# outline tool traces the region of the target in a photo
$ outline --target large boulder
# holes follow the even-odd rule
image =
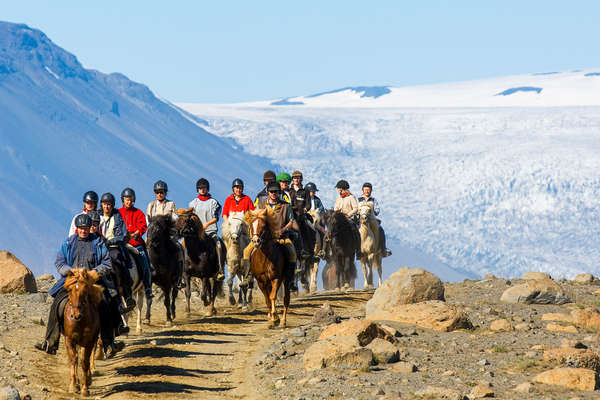
[[[326,327],[322,332],[318,340],[323,340],[335,336],[349,336],[357,339],[358,342],[362,347],[367,345],[376,338],[380,338],[394,341],[394,338],[385,330],[380,327],[376,324],[370,321],[362,320],[352,318],[337,324],[333,324]]]
[[[507,303],[542,304],[563,304],[572,302],[572,300],[557,283],[550,279],[537,279],[530,280],[525,283],[511,287],[504,291],[500,300]]]
[[[393,321],[412,324],[422,327],[439,331],[447,332],[459,329],[470,329],[473,327],[467,316],[462,311],[439,300],[433,300],[412,304],[386,304],[382,305],[377,308],[371,307],[367,307],[366,319],[373,320]]]
[[[582,328],[591,328],[595,329],[600,330],[600,314],[594,310],[590,309],[576,309],[572,310],[570,314],[556,313],[548,313],[542,315],[542,321],[557,321],[568,322],[573,324]]]
[[[33,273],[16,257],[11,253],[7,251],[0,251],[0,293],[19,293],[26,292],[33,293],[37,292],[37,285]]]
[[[373,352],[369,349],[365,347],[361,347],[356,337],[346,336],[334,336],[326,339],[317,341],[307,349],[304,355],[304,366],[307,371],[317,370],[322,368],[331,367],[339,369],[361,369],[368,368],[373,362]]]
[[[399,361],[399,352],[398,348],[388,341],[380,338],[375,338],[370,344],[365,347],[369,348],[372,352],[374,361],[379,364],[393,363]]]
[[[551,279],[551,277],[549,274],[542,272],[529,271],[529,272],[524,273],[521,279],[526,280]]]
[[[572,348],[564,347],[562,348],[552,349],[544,351],[542,358],[543,361],[548,362],[554,362],[569,367],[584,368],[593,370],[600,373],[600,356],[596,353],[588,349]]]
[[[592,391],[598,387],[598,376],[594,371],[582,368],[557,368],[543,372],[536,376],[532,381],[539,383],[562,386],[567,388]]]

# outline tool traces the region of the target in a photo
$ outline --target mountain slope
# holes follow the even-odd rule
[[[67,233],[72,216],[81,206],[81,196],[86,190],[110,191],[118,197],[123,187],[132,186],[137,192],[137,205],[145,211],[147,203],[153,198],[152,185],[158,178],[167,181],[170,188],[169,196],[182,208],[195,196],[195,181],[202,175],[211,181],[213,194],[221,200],[230,192],[229,183],[238,175],[247,182],[248,191],[254,192],[261,183],[257,179],[270,164],[266,159],[246,154],[228,140],[216,137],[202,128],[202,122],[173,105],[159,99],[145,86],[131,81],[121,74],[107,74],[83,68],[74,56],[57,46],[43,33],[23,25],[0,22],[0,193],[0,218],[5,229],[0,230],[0,248],[11,250],[36,272],[51,271],[56,250]]]

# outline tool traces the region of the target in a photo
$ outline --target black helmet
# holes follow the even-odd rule
[[[100,215],[97,211],[93,210],[87,213],[87,215],[89,215],[91,219],[92,223],[99,223],[100,221]]]
[[[87,191],[83,196],[83,202],[93,202],[97,203],[98,201],[98,195],[96,192],[92,191]]]
[[[204,178],[199,178],[196,184],[196,189],[207,188],[205,189],[210,190],[210,185],[208,180]]]
[[[232,188],[238,186],[242,188],[242,189],[244,188],[244,184],[243,181],[239,178],[237,178],[233,180],[232,184]]]
[[[106,193],[104,193],[101,198],[101,203],[108,203],[112,205],[114,208],[115,202],[115,198],[113,194],[108,192]]]
[[[167,183],[161,180],[158,180],[158,181],[154,183],[153,189],[155,193],[158,191],[164,191],[165,193],[168,192],[168,187]]]
[[[368,182],[365,182],[362,186],[362,188],[368,187],[369,188],[372,190],[372,184]]]
[[[263,181],[274,181],[276,180],[276,176],[275,172],[271,170],[267,170],[263,175]]]
[[[75,221],[75,226],[79,228],[80,227],[91,227],[92,225],[92,221],[91,217],[87,214],[83,213],[76,216]]]
[[[310,182],[306,184],[304,188],[305,188],[305,190],[309,192],[312,191],[317,192],[318,190],[316,184],[312,182]]]
[[[269,182],[267,186],[267,191],[270,192],[279,192],[280,190],[280,185],[276,182]]]
[[[345,189],[343,190],[348,190],[349,188],[349,183],[345,180],[339,180],[336,185],[335,187],[338,188]]]
[[[121,200],[122,200],[127,197],[127,198],[131,198],[134,203],[136,199],[135,192],[134,190],[128,187],[129,188],[125,188],[121,193]]]

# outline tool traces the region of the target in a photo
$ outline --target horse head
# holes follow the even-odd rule
[[[367,223],[370,218],[374,217],[374,214],[373,203],[364,201],[359,204],[359,209],[360,223],[363,224]]]
[[[195,213],[193,208],[189,208],[186,210],[182,209],[178,209],[177,213],[179,217],[177,220],[176,226],[177,234],[184,237],[187,236],[193,236],[197,235],[199,239],[204,239],[204,229],[199,217]]]
[[[68,272],[65,280],[64,287],[68,292],[69,299],[68,303],[71,311],[68,317],[75,321],[80,321],[83,315],[87,312],[87,308],[90,304],[95,305],[99,304],[102,298],[102,287],[94,283],[98,281],[99,277],[97,272],[93,270],[89,271],[84,268],[73,269]]]
[[[147,234],[147,238],[146,243],[148,247],[155,249],[159,247],[166,240],[170,240],[170,231],[173,224],[172,216],[157,216],[150,219]]]
[[[318,226],[318,225],[320,221],[321,215],[318,209],[314,209],[314,208],[308,211],[308,212],[311,216],[313,220],[313,226]]]
[[[260,248],[266,241],[279,237],[279,228],[277,224],[275,211],[268,207],[267,208],[250,211],[246,214],[246,219],[249,229],[249,235],[256,248]]]

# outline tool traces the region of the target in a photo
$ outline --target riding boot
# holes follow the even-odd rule
[[[39,350],[45,351],[46,353],[54,355],[57,351],[59,346],[61,330],[61,326],[63,321],[62,313],[64,309],[64,305],[61,306],[61,302],[65,304],[68,297],[67,291],[62,287],[56,295],[50,309],[46,329],[45,337],[43,342],[34,344],[34,347]]]
[[[240,288],[245,288],[249,286],[249,282],[253,279],[250,266],[249,260],[245,259],[242,259],[242,268],[244,272],[244,275],[242,280],[239,284]]]
[[[224,263],[222,257],[222,248],[221,241],[220,241],[217,236],[216,242],[217,260],[218,258],[219,271],[217,274],[216,279],[220,281],[224,280],[225,276],[224,269]]]
[[[178,257],[177,255],[178,264],[177,287],[178,289],[182,289],[186,287],[186,284],[183,278],[183,269],[185,262],[185,256],[184,251],[182,247],[179,243],[180,242],[176,242],[177,247],[178,251]]]
[[[288,266],[288,271],[287,276],[288,286],[291,292],[298,292],[298,288],[295,275],[295,270],[296,268],[295,263],[290,262]]]
[[[140,254],[139,260],[140,259],[142,263],[143,277],[143,282],[145,291],[145,295],[147,299],[151,299],[154,297],[152,291],[152,280],[151,276],[152,276],[149,259],[147,254],[145,250],[142,246],[138,246],[138,250]]]
[[[380,252],[382,257],[387,257],[391,255],[391,251],[387,249],[386,244],[386,240],[385,233],[383,229],[380,224],[379,228],[380,248]]]

